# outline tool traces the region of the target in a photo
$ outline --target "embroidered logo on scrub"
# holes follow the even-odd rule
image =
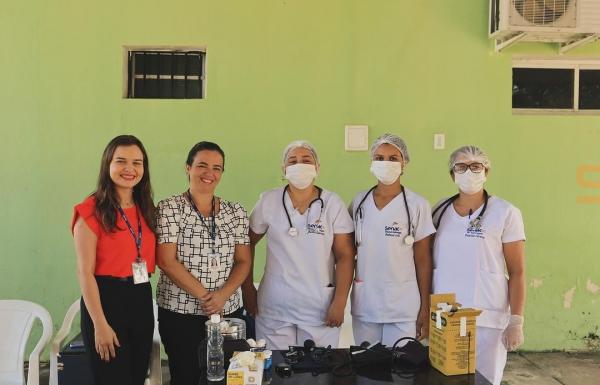
[[[314,222],[316,223],[311,223],[307,224],[307,234],[312,234],[323,235],[325,234],[325,230],[324,226],[320,220],[318,220]]]
[[[402,230],[399,223],[398,222],[394,222],[390,225],[386,225],[385,228],[385,236],[388,237],[400,237],[402,234]]]
[[[481,221],[477,218],[476,218],[469,223],[469,225],[466,230],[465,237],[478,238],[485,239],[484,230],[482,227]]]

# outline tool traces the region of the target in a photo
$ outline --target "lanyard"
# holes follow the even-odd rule
[[[434,210],[432,214],[432,220],[440,209],[442,210],[438,218],[435,228],[438,229],[441,223],[442,217],[448,208],[459,196],[459,194],[456,194],[445,201]],[[470,221],[470,226],[474,226],[478,225],[481,221],[486,210],[489,198],[488,192],[484,188],[484,204],[482,209],[478,216],[474,219]]]
[[[211,226],[209,227],[204,218],[197,208],[192,198],[190,191],[187,191],[188,198],[192,207],[200,219],[203,226],[208,230],[212,243],[212,252],[214,253],[215,248],[216,232],[215,207],[216,198],[213,196],[211,208],[211,223],[210,221]]]
[[[142,236],[142,230],[141,219],[136,204],[136,211],[138,230],[138,236],[136,237],[135,233],[123,209],[119,206],[118,208],[119,212],[127,226],[135,242],[137,251],[136,262],[141,262],[142,260],[141,256]]]

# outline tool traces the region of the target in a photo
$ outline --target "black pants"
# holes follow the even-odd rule
[[[170,385],[195,385],[199,383],[201,372],[198,357],[198,349],[201,343],[205,342],[206,334],[205,323],[209,318],[205,316],[182,314],[170,311],[163,308],[159,307],[158,314],[159,330],[162,342],[168,357],[171,380]],[[241,318],[242,312],[241,307],[239,310],[224,316],[228,317]]]
[[[94,380],[96,385],[143,385],[148,371],[154,328],[154,319],[152,297],[152,291],[150,283],[138,284],[97,277],[97,280],[103,312],[109,324],[115,332],[121,346],[116,348],[116,357],[107,362],[101,360],[95,348],[94,326],[83,300],[81,300],[81,329],[86,351],[90,361]]]

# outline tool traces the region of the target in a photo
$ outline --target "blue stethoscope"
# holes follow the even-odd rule
[[[365,195],[359,203],[355,212],[356,228],[356,245],[359,246],[362,241],[362,224],[364,216],[364,212],[362,207],[364,202],[377,186],[373,186]],[[409,246],[413,245],[415,241],[414,234],[412,227],[412,223],[407,201],[406,194],[404,187],[401,184],[401,191],[408,220],[408,230],[409,234],[404,237],[404,243]]]
[[[286,185],[283,191],[282,198],[282,204],[289,224],[289,228],[288,233],[291,237],[296,237],[298,234],[298,229],[293,226],[285,201],[285,194],[289,189],[289,185]],[[322,214],[324,206],[324,202],[321,196],[322,192],[322,188],[315,186],[318,192],[318,197],[314,199],[309,203],[306,214],[307,215],[306,219],[307,223],[306,224],[306,228],[308,228],[308,223],[310,212],[311,207],[315,202],[319,202],[321,207],[320,208],[320,212],[319,216],[318,221],[320,221]]]
[[[448,207],[459,197],[459,193],[446,200],[435,209],[432,213],[432,219],[435,218],[436,213],[441,209],[442,210],[435,225],[435,228],[438,229],[440,225],[442,218]],[[477,217],[473,219],[469,222],[469,228],[474,228],[479,226],[487,207],[490,196],[484,188],[484,196],[485,198],[483,207],[481,211]]]

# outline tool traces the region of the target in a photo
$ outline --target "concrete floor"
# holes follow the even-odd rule
[[[596,385],[600,384],[600,352],[589,353],[548,352],[550,353],[510,353],[502,384],[505,385]]]
[[[600,385],[600,352],[590,353],[571,353],[565,352],[525,353],[510,353],[504,375],[502,385]],[[48,364],[43,362],[41,369],[41,385],[48,385]],[[169,385],[169,380],[167,362],[163,360],[163,385]]]

